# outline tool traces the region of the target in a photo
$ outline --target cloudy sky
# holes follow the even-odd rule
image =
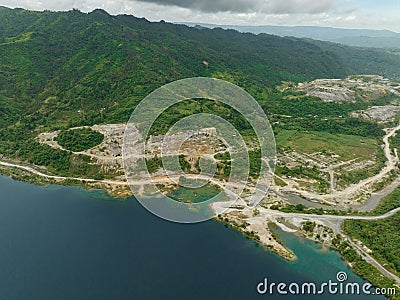
[[[97,8],[102,8],[113,14],[124,13],[146,18],[153,21],[163,20],[173,22],[196,22],[232,25],[306,25],[331,26],[345,28],[356,28],[389,29],[400,33],[400,0],[394,0],[139,0],[41,0],[37,1],[25,0],[0,0],[0,5],[11,7],[19,7],[38,10],[48,9],[53,10],[68,10],[74,8],[87,12]]]

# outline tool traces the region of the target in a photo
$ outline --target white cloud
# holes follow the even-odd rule
[[[262,11],[266,13],[283,14],[287,13],[292,14],[298,14],[302,13],[311,14],[316,14],[329,11],[335,8],[337,2],[333,0],[288,0],[284,1],[280,0],[271,0],[266,2],[262,10]]]
[[[153,3],[165,6],[171,6],[187,8],[199,11],[216,13],[221,12],[228,12],[249,13],[254,12],[277,13],[309,13],[311,14],[318,13],[329,10],[335,7],[335,0],[284,0],[286,1],[278,0],[212,0],[137,0],[142,2]]]
[[[124,13],[146,18],[153,21],[162,20],[173,22],[192,22],[236,25],[308,25],[329,26],[347,28],[366,28],[400,30],[400,24],[397,19],[400,14],[399,7],[379,11],[370,9],[362,5],[359,1],[351,0],[241,0],[237,1],[231,0],[113,0],[64,0],[60,1],[46,0],[37,1],[25,0],[0,0],[0,5],[11,7],[21,7],[29,9],[40,10],[48,9],[53,10],[68,10],[74,8],[87,12],[97,8],[102,8],[113,14]]]

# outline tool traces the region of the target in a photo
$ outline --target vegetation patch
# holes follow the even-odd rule
[[[154,158],[146,159],[146,163],[147,169],[150,174],[154,173],[159,170],[162,166],[162,159],[157,156],[152,157]]]
[[[400,206],[400,187],[397,187],[393,192],[386,196],[382,199],[381,200],[378,205],[371,213],[379,215],[382,214],[386,213],[391,210],[395,209]]]
[[[185,186],[180,186],[168,192],[167,196],[177,201],[188,203],[199,203],[204,202],[211,199],[220,193],[222,191],[216,186],[208,183],[200,187],[195,187],[197,182],[193,182],[193,187],[188,186],[188,182],[190,184],[191,181],[187,179],[181,178],[179,182],[185,182]]]
[[[103,142],[104,138],[104,135],[100,133],[89,128],[81,128],[78,129],[62,131],[55,139],[64,149],[75,152],[79,152],[87,150],[96,146]]]

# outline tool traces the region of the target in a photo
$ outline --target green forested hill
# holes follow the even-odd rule
[[[36,12],[17,9],[13,10],[2,7],[0,11],[0,96],[14,100],[15,109],[21,108],[22,116],[28,114],[35,119],[34,125],[45,125],[52,121],[65,118],[66,123],[98,122],[100,118],[110,118],[116,121],[125,121],[132,108],[132,104],[160,85],[181,78],[196,76],[212,76],[229,78],[245,88],[249,85],[274,86],[282,80],[301,80],[325,77],[342,77],[349,74],[370,73],[372,60],[374,65],[373,72],[396,78],[400,69],[400,57],[375,50],[362,50],[329,45],[316,45],[306,41],[266,35],[243,34],[232,30],[206,29],[201,30],[162,22],[153,23],[127,15],[111,16],[100,10],[87,14],[75,10],[67,12]],[[77,109],[83,111],[82,115],[76,116]],[[208,68],[202,63],[205,59],[209,64]],[[107,108],[101,115],[99,108]]]
[[[14,99],[23,104],[29,102],[29,112],[33,113],[41,108],[50,114],[51,119],[56,120],[60,117],[56,115],[62,108],[63,116],[67,116],[66,111],[74,112],[81,110],[87,118],[98,117],[88,111],[105,107],[107,112],[119,119],[121,110],[129,109],[123,117],[128,116],[134,99],[140,99],[155,88],[167,82],[186,77],[215,75],[233,77],[239,82],[252,81],[271,86],[279,83],[283,79],[302,79],[318,77],[344,76],[347,72],[335,55],[322,51],[317,47],[309,43],[269,36],[258,37],[250,34],[240,34],[234,31],[216,30],[199,30],[187,27],[163,23],[153,23],[130,16],[121,16],[113,17],[100,10],[85,14],[78,11],[62,12],[33,12],[21,10],[1,9],[0,20],[1,94]],[[209,64],[208,68],[202,63],[205,59]],[[43,118],[43,114],[38,113],[37,118]]]
[[[350,74],[375,73],[392,78],[400,78],[400,57],[380,50],[352,48],[292,38],[284,38],[263,34],[257,35],[241,33],[233,30],[211,29],[200,29],[161,22],[155,23],[128,15],[112,16],[101,10],[96,10],[88,14],[75,10],[67,12],[38,12],[0,7],[0,152],[25,158],[43,147],[31,142],[37,133],[45,130],[64,129],[75,126],[127,121],[136,103],[156,88],[166,83],[182,78],[198,76],[211,76],[228,80],[246,89],[261,103],[265,103],[270,94],[275,100],[280,98],[274,92],[274,87],[283,80],[297,81],[325,77],[343,77]],[[266,104],[267,108],[276,107]]]

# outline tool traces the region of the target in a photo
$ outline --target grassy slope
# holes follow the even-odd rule
[[[379,146],[380,142],[373,138],[363,138],[358,136],[338,134],[336,135],[324,132],[308,132],[290,131],[282,130],[276,136],[277,147],[291,148],[301,153],[305,153],[310,154],[322,151],[330,152],[339,155],[341,160],[345,161],[357,158],[360,159],[371,159],[371,156],[375,154]]]

